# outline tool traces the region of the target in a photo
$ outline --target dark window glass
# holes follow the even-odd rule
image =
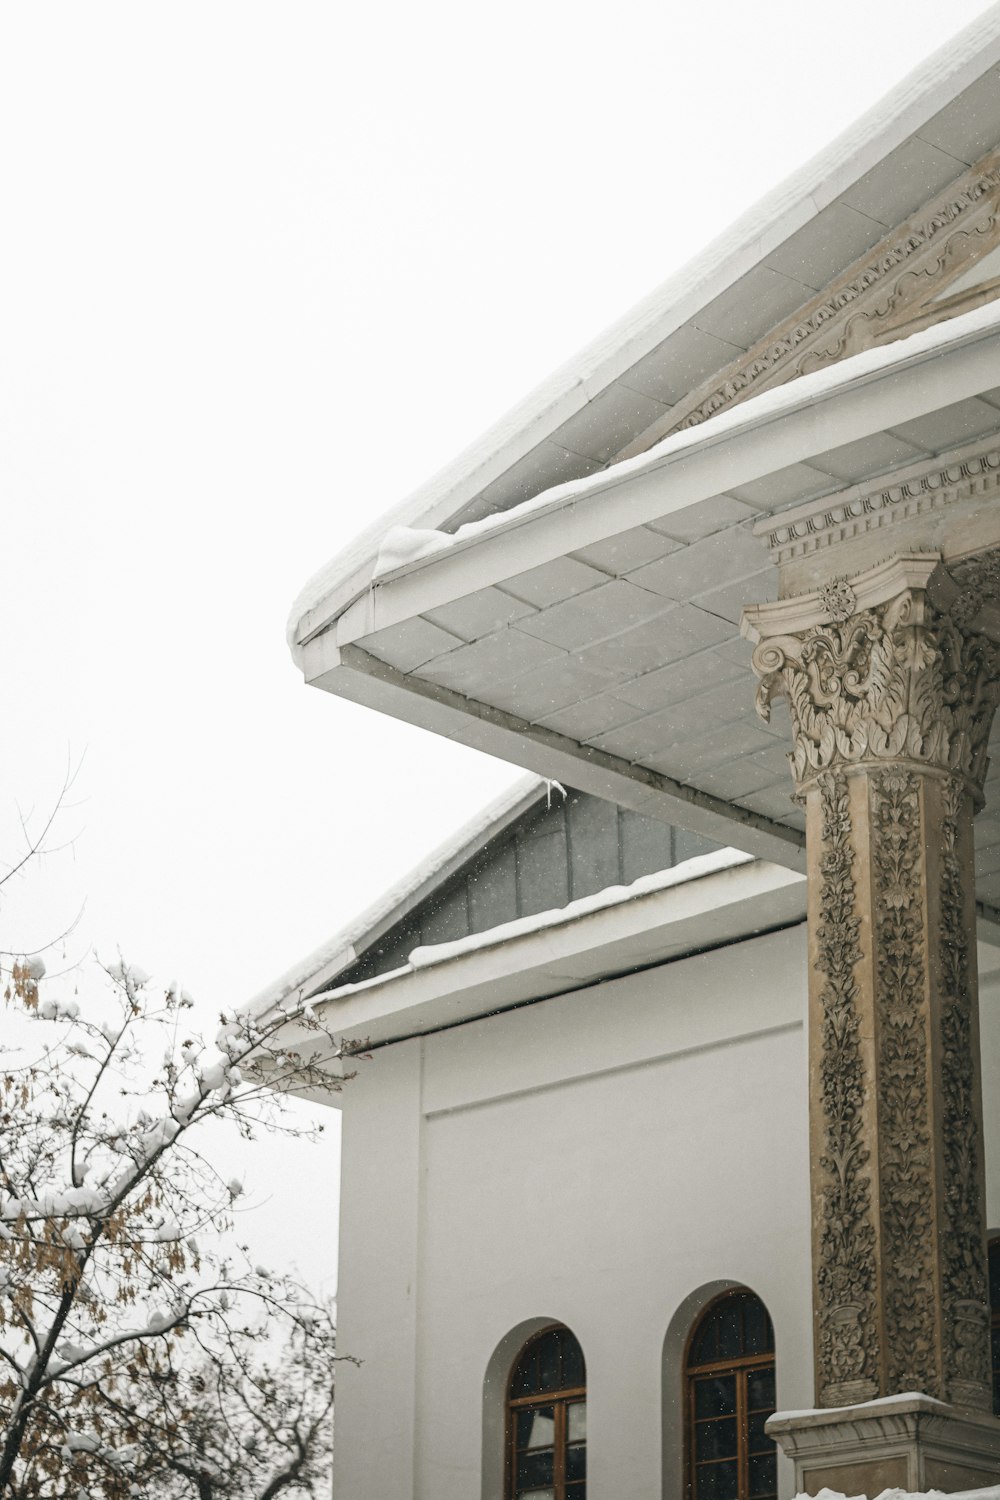
[[[748,1447],[751,1454],[764,1452],[765,1453],[771,1452],[774,1447],[773,1440],[766,1435],[764,1428],[769,1413],[759,1412],[748,1416]]]
[[[765,1353],[773,1347],[773,1335],[770,1328],[770,1321],[763,1305],[757,1298],[750,1298],[743,1304],[744,1326],[745,1331],[744,1352],[751,1354]]]
[[[765,1410],[769,1413],[775,1409],[775,1378],[773,1365],[768,1368],[749,1372],[747,1381],[749,1409],[753,1411]]]
[[[734,1358],[744,1352],[743,1348],[741,1308],[735,1299],[727,1299],[718,1316],[719,1338],[719,1358],[726,1359]]]
[[[538,1384],[536,1389],[542,1391],[552,1391],[560,1387],[560,1341],[556,1332],[543,1337],[539,1342],[537,1351],[538,1369]]]
[[[776,1457],[774,1453],[764,1456],[751,1456],[749,1463],[749,1493],[753,1500],[762,1500],[762,1497],[773,1495],[776,1491]]]
[[[696,1419],[735,1414],[736,1409],[736,1384],[733,1376],[725,1375],[699,1378],[694,1382],[695,1398],[695,1413]]]
[[[715,1320],[710,1320],[700,1331],[692,1352],[692,1364],[705,1364],[714,1361],[718,1355],[718,1342],[717,1325]]]
[[[516,1369],[513,1377],[511,1395],[517,1397],[537,1393],[539,1389],[537,1365],[537,1349],[533,1349],[523,1356]]]
[[[585,1363],[579,1343],[568,1329],[560,1327],[545,1330],[524,1348],[511,1373],[507,1406],[507,1500],[535,1497],[539,1500],[585,1500],[586,1445]]]
[[[722,1463],[705,1465],[698,1470],[697,1483],[697,1493],[700,1500],[738,1500],[739,1493],[738,1476],[738,1464],[732,1461]]]
[[[737,1450],[737,1430],[735,1418],[725,1418],[696,1424],[695,1437],[695,1458],[699,1462],[736,1456]]]
[[[579,1343],[571,1336],[563,1341],[562,1351],[563,1367],[563,1379],[562,1383],[565,1388],[571,1388],[585,1385],[585,1380],[583,1355]]]
[[[519,1488],[532,1488],[550,1485],[553,1479],[554,1457],[552,1450],[519,1456],[517,1474],[517,1483]]]
[[[748,1291],[736,1291],[716,1300],[703,1315],[692,1334],[687,1363],[689,1500],[772,1500],[776,1493],[776,1447],[764,1430],[766,1421],[775,1409],[774,1336],[770,1318],[761,1300]]]

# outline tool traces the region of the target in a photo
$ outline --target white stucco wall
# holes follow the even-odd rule
[[[804,926],[376,1051],[345,1091],[339,1347],[364,1363],[337,1369],[335,1500],[502,1500],[503,1389],[514,1354],[535,1326],[562,1321],[579,1337],[588,1362],[589,1493],[593,1500],[681,1500],[680,1370],[683,1341],[701,1305],[726,1284],[747,1284],[765,1300],[775,1324],[779,1408],[812,1403]],[[989,1220],[1000,1225],[1000,978],[983,974],[983,1044],[988,1123]],[[791,1468],[781,1458],[780,1492],[791,1495]]]
[[[748,1284],[765,1299],[776,1325],[779,1403],[798,1404],[810,1385],[807,1152],[803,929],[739,945],[377,1051],[345,1091],[339,1347],[365,1362],[337,1370],[336,1500],[498,1500],[502,1492],[502,1402],[509,1361],[534,1322],[563,1321],[581,1339],[588,1365],[589,1489],[592,1496],[657,1500],[680,1485],[678,1350],[667,1359],[667,1459],[664,1467],[664,1344],[678,1308],[689,1303],[672,1342],[683,1342],[699,1290],[703,1300],[722,1284]],[[487,1400],[483,1382],[501,1344]]]

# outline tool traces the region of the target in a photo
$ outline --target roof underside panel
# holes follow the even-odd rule
[[[555,746],[573,758],[573,780],[585,790],[626,801],[605,778],[610,768],[642,789],[668,782],[676,795],[696,794],[692,806],[699,815],[706,798],[751,829],[802,830],[801,812],[792,800],[787,764],[789,730],[782,705],[767,724],[756,715],[750,645],[739,634],[743,607],[778,597],[775,538],[807,580],[810,566],[829,566],[811,528],[836,516],[873,515],[889,528],[926,508],[925,549],[936,550],[939,520],[951,504],[996,506],[1000,491],[1000,389],[986,384],[998,349],[974,381],[981,389],[943,407],[916,400],[910,418],[880,428],[868,399],[860,436],[829,446],[814,441],[806,457],[778,464],[768,476],[706,496],[697,504],[654,515],[656,490],[646,493],[647,515],[639,524],[574,547],[597,512],[568,502],[551,544],[568,550],[522,572],[512,549],[497,551],[487,582],[465,593],[458,583],[449,601],[357,635],[352,644],[354,666],[386,670],[400,686],[471,720],[468,740],[548,775],[565,773],[547,758]],[[407,599],[435,598],[434,568],[475,571],[478,560],[475,538],[464,556],[427,562],[403,580]],[[758,854],[739,826],[725,834],[676,804],[639,804],[647,812]],[[894,545],[886,532],[859,536],[868,563]],[[391,576],[372,601],[374,621],[394,615]],[[981,896],[991,903],[1000,896],[1000,880],[983,863]],[[980,837],[981,863],[992,857],[988,822]],[[823,431],[815,407],[805,406],[810,435]],[[945,388],[954,384],[939,359],[933,371]],[[621,509],[608,494],[606,517]],[[528,519],[520,538],[544,521]]]
[[[784,708],[767,724],[756,715],[749,649],[738,628],[744,607],[774,599],[786,595],[814,590],[838,547],[836,573],[862,570],[893,549],[892,527],[903,520],[916,550],[942,551],[941,506],[997,505],[1000,491],[1000,5],[996,5],[816,159],[383,524],[423,528],[377,562],[378,538],[368,537],[308,588],[296,608],[294,647],[309,681],[708,839],[801,869],[801,816],[790,795]],[[979,832],[980,895],[1000,899],[1000,834],[989,809]]]

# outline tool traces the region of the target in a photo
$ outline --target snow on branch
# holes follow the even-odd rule
[[[250,1141],[262,1130],[309,1136],[287,1113],[286,1096],[304,1089],[340,1087],[343,1049],[316,1016],[297,1016],[294,1049],[284,1011],[264,1019],[224,1014],[210,1039],[192,1025],[192,998],[174,982],[162,990],[139,968],[119,960],[104,967],[102,1003],[47,994],[44,963],[33,957],[14,962],[5,998],[38,1026],[39,1047],[0,1073],[0,1473],[0,1493],[22,1500],[54,1496],[98,1500],[269,1499],[285,1490],[298,1496],[327,1492],[334,1353],[332,1312],[291,1281],[232,1248],[233,1213],[244,1192],[242,1177],[220,1171],[206,1153],[206,1126],[222,1121]]]

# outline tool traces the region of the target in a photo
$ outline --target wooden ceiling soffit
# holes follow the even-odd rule
[[[886,344],[1000,297],[1000,268],[990,254],[1000,246],[1000,149],[990,153],[851,266],[841,277],[676,405],[617,456],[621,459],[646,451],[668,435],[696,425],[750,397],[872,347]],[[973,267],[989,255],[983,281],[976,277]],[[962,283],[954,295],[947,293],[951,283]]]

